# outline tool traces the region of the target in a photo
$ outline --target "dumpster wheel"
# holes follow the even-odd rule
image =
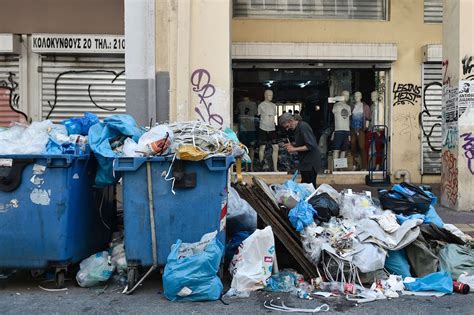
[[[130,290],[136,285],[138,277],[138,268],[136,267],[128,267],[127,272],[127,281],[128,289]]]
[[[60,289],[64,288],[65,280],[65,271],[63,270],[59,271],[57,271],[55,275],[55,283],[57,288]]]

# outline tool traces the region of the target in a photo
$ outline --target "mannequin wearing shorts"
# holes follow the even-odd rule
[[[348,91],[343,91],[342,96],[344,97],[344,101],[337,102],[333,107],[332,114],[333,112],[335,123],[335,130],[333,134],[333,155],[334,159],[340,158],[344,158],[349,145],[350,137],[350,123],[351,109],[347,102],[349,99],[349,95],[350,95]]]
[[[278,161],[278,152],[279,148],[277,142],[277,134],[275,126],[275,116],[277,115],[276,106],[272,101],[273,97],[273,91],[267,89],[264,93],[265,100],[258,105],[257,113],[260,117],[260,123],[258,133],[259,140],[260,144],[259,149],[259,160],[261,164],[264,160],[265,148],[267,143],[271,143],[272,147],[272,153],[273,169],[276,173],[278,171],[277,167]]]

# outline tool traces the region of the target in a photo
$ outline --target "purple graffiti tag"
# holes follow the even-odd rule
[[[465,133],[460,136],[464,141],[464,145],[462,146],[465,152],[464,153],[465,156],[468,160],[468,167],[472,175],[474,175],[474,162],[473,164],[474,156],[474,137],[472,137],[472,132],[468,132],[470,133]]]
[[[223,117],[218,114],[211,112],[212,105],[213,105],[210,98],[215,94],[216,90],[213,84],[211,84],[211,75],[207,70],[203,69],[196,69],[191,76],[191,80],[192,90],[197,93],[199,100],[199,104],[203,104],[206,110],[204,114],[198,106],[195,107],[195,112],[200,116],[201,120],[209,123],[210,124],[215,123],[222,126],[224,122]]]

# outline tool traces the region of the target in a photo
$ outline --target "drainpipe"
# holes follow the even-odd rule
[[[408,170],[402,169],[398,169],[394,174],[394,178],[398,180],[401,180],[401,178],[404,182],[409,183],[411,182],[410,177],[410,173]]]

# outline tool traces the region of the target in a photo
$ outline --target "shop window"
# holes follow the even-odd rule
[[[387,20],[387,10],[388,0],[233,0],[233,7],[234,17],[296,18],[344,19],[381,20]]]
[[[442,23],[443,17],[443,0],[424,0],[424,22],[427,23]]]
[[[292,140],[292,133],[288,133],[277,125],[278,117],[286,112],[294,115],[295,119],[304,121],[310,125],[318,142],[322,160],[320,173],[339,171],[361,171],[380,168],[385,165],[387,142],[384,136],[386,121],[386,84],[387,72],[383,70],[375,70],[371,67],[350,69],[327,68],[321,69],[272,68],[267,67],[246,69],[237,67],[233,70],[234,94],[233,104],[234,110],[234,128],[239,138],[249,149],[252,163],[245,166],[247,171],[264,172],[272,172],[276,171],[292,173],[298,168],[297,155],[287,153],[284,148],[284,143]],[[336,109],[341,106],[342,95],[348,94],[345,114],[340,116]],[[272,91],[271,106],[264,105],[265,95],[268,90]],[[345,164],[334,164],[335,157],[345,159]],[[270,120],[264,118],[263,115],[270,115]],[[341,116],[344,120],[344,126],[341,127]]]

